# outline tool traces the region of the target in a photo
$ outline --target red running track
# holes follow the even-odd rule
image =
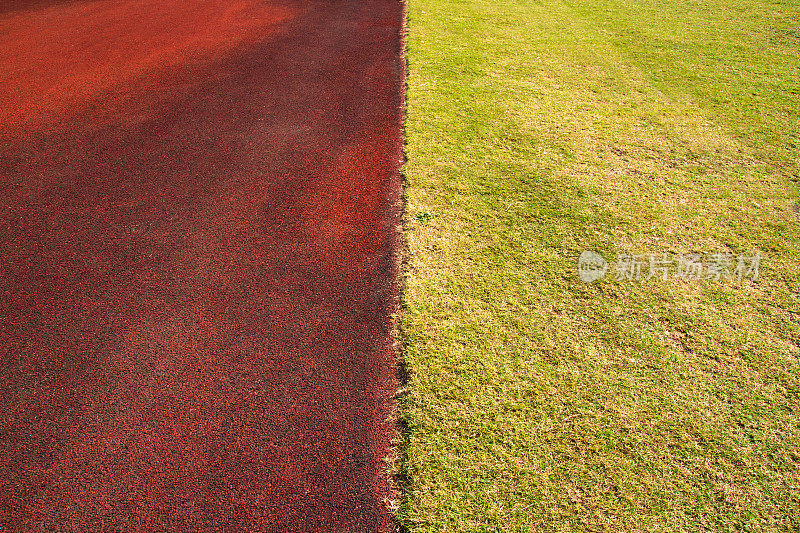
[[[401,0],[5,0],[0,7],[0,399],[0,531],[236,531],[383,532],[391,530],[384,458],[389,454],[395,367],[390,342],[390,318],[396,306],[403,70],[401,60]]]

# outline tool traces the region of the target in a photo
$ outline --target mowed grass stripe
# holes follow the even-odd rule
[[[571,531],[790,530],[800,523],[799,439],[800,293],[797,148],[800,120],[797,98],[800,6],[788,3],[740,2],[571,2],[409,0],[409,42],[407,237],[410,252],[403,328],[411,379],[404,409],[411,426],[408,468],[413,486],[399,516],[412,531]],[[591,285],[577,279],[577,258],[583,250],[595,250],[610,260],[623,253],[721,252],[763,254],[758,281],[614,280],[612,275]]]

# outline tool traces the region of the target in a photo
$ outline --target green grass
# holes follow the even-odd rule
[[[400,466],[410,475],[411,487],[396,514],[410,531],[797,531],[800,527],[800,160],[800,5],[795,1],[687,0],[409,0],[406,237],[409,249],[403,327],[410,381],[402,409],[410,427],[407,459]],[[594,250],[614,264],[617,253],[762,253],[759,280],[616,280],[612,274],[590,285],[579,281],[576,261],[582,250]]]

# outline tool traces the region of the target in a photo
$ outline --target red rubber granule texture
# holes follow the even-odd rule
[[[391,315],[396,311],[403,83],[402,46],[403,4],[398,0],[325,1],[299,0],[10,0],[0,6],[0,531],[127,531],[389,532],[392,524],[385,502],[390,493],[384,464],[391,444],[395,364],[391,344]]]

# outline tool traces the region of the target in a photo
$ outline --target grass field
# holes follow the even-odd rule
[[[408,425],[407,456],[399,464],[411,484],[396,514],[409,531],[797,531],[800,527],[800,9],[798,1],[689,0],[409,0],[406,237],[408,248],[403,334],[410,377],[402,411]],[[686,279],[676,276],[616,280],[619,254],[761,254],[758,278]],[[612,263],[607,276],[593,283],[583,283],[576,266],[583,250],[595,251]]]

